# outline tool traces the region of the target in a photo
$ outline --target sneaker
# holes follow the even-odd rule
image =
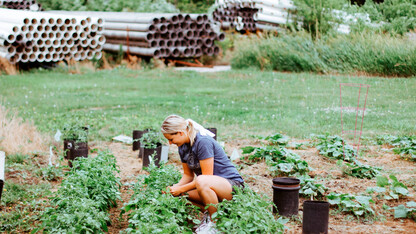
[[[220,233],[215,227],[215,223],[213,223],[210,219],[209,213],[206,213],[201,223],[197,229],[195,231],[196,234],[213,234]]]

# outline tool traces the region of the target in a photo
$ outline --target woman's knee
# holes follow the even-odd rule
[[[197,190],[199,190],[209,188],[210,184],[210,176],[204,175],[199,175],[196,179],[196,186]]]

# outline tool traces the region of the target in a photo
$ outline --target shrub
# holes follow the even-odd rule
[[[78,11],[111,11],[120,12],[124,11],[143,12],[178,12],[174,5],[170,4],[165,0],[140,0],[136,1],[122,0],[91,0],[87,1],[81,0],[68,1],[54,0],[39,0],[38,2],[42,4],[42,7],[46,10],[55,10]]]
[[[236,51],[232,60],[232,67],[238,69],[253,67],[263,70],[290,71],[294,72],[339,73],[364,72],[368,74],[388,76],[399,76],[408,77],[416,74],[416,45],[404,38],[370,34],[360,35],[356,34],[344,35],[339,35],[335,37],[325,37],[314,42],[311,37],[304,33],[296,33],[298,34],[283,35],[278,37],[264,38],[249,38],[241,40],[237,43]]]

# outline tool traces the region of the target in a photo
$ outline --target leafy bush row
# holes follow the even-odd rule
[[[178,197],[174,197],[166,191],[166,187],[175,183],[181,178],[181,174],[174,166],[164,164],[158,168],[151,163],[147,170],[150,173],[141,177],[134,187],[134,193],[131,199],[122,209],[122,213],[128,213],[129,221],[129,227],[122,232],[127,233],[192,233],[192,227],[201,222],[197,218],[198,208],[192,205],[185,196]],[[285,220],[281,219],[276,220],[271,211],[272,203],[267,201],[257,194],[247,188],[243,190],[237,189],[236,193],[231,201],[224,201],[216,205],[218,212],[211,217],[216,220],[216,228],[225,233],[282,233],[284,229],[284,224]]]
[[[377,187],[367,187],[365,195],[359,195],[345,194],[331,193],[326,197],[331,205],[336,205],[341,212],[351,213],[358,217],[371,217],[375,215],[375,210],[371,207],[371,203],[375,204],[377,200],[389,200],[394,199],[398,200],[401,198],[409,196],[409,192],[406,186],[402,183],[393,175],[389,175],[389,177],[383,176],[377,176]],[[404,207],[402,204],[400,207],[395,207],[395,212],[398,212],[397,216],[400,216],[400,219],[406,217],[407,213],[403,217]],[[410,218],[414,211],[410,207],[409,214]]]
[[[236,188],[236,191],[231,201],[225,200],[217,205],[217,212],[212,217],[216,222],[216,228],[223,233],[283,233],[285,228],[284,224],[288,220],[281,218],[276,219],[273,215],[272,210],[272,202],[266,200],[258,194],[248,188],[242,189]]]
[[[402,156],[410,156],[411,160],[412,160],[416,161],[416,136],[397,136],[385,135],[383,136],[378,136],[376,140],[379,145],[386,144],[388,144],[394,147],[393,152]]]
[[[345,174],[355,177],[363,179],[364,178],[371,179],[377,176],[381,170],[380,168],[367,165],[363,164],[356,159],[358,153],[353,148],[353,147],[349,145],[339,136],[321,135],[317,135],[316,138],[318,141],[316,144],[316,148],[318,149],[320,154],[329,158],[340,160],[336,163],[339,165],[344,166],[343,170]],[[342,160],[348,163],[343,164]]]
[[[134,187],[134,193],[129,201],[122,209],[122,214],[128,213],[129,224],[128,228],[123,232],[128,233],[192,233],[192,221],[198,222],[200,220],[194,220],[197,211],[189,201],[184,196],[174,197],[166,191],[166,187],[178,182],[181,177],[180,172],[171,165],[161,165],[159,169],[152,162],[147,169],[150,174],[141,176]]]
[[[119,190],[120,186],[120,178],[116,177],[115,173],[119,172],[116,163],[116,158],[107,151],[100,151],[96,157],[92,158],[77,158],[73,163],[73,167],[62,182],[61,186],[50,201],[51,207],[48,207],[42,217],[42,223],[39,229],[51,233],[91,233],[107,231],[107,225],[110,221],[108,214],[108,208],[117,206],[116,202],[121,199]]]
[[[289,150],[284,147],[288,144],[289,138],[281,134],[276,134],[262,138],[267,141],[266,146],[258,147],[247,146],[242,148],[244,154],[248,154],[247,159],[250,161],[256,161],[265,160],[266,164],[269,165],[269,171],[272,172],[272,176],[294,176],[300,180],[301,188],[299,192],[303,197],[323,197],[327,188],[322,184],[317,183],[315,179],[311,178],[308,173],[311,169],[306,161],[301,159],[301,157],[290,150]]]
[[[340,35],[332,37],[326,37],[315,41],[307,34],[301,33],[283,35],[276,37],[272,36],[263,38],[251,37],[243,38],[236,43],[234,55],[231,62],[232,68],[241,69],[251,67],[263,70],[288,71],[297,72],[336,73],[344,73],[363,72],[374,75],[397,76],[409,77],[416,74],[416,45],[406,38],[397,38],[381,35],[366,34],[365,36],[356,34],[344,35]]]

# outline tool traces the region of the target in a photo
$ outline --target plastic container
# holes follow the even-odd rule
[[[157,147],[153,149],[147,148],[142,148],[143,150],[143,155],[142,159],[143,163],[142,167],[148,167],[150,162],[149,160],[149,156],[153,155],[156,151],[156,155],[154,156],[155,164],[158,168],[159,167],[161,158],[162,144],[158,144],[158,146]]]
[[[2,193],[3,191],[4,181],[2,180],[0,180],[0,203],[1,201]]]
[[[79,157],[88,157],[88,143],[86,142],[76,142],[72,141],[71,144],[68,144],[68,148],[69,146],[67,153],[69,150],[68,162],[68,164],[71,168],[72,166],[72,160],[74,160]]]
[[[324,233],[324,234],[328,233],[329,211],[329,203],[324,201],[305,201],[303,204],[303,222],[302,233],[307,234],[317,234]]]
[[[132,136],[133,140],[132,149],[134,151],[136,151],[140,149],[140,143],[139,139],[143,136],[143,134],[149,131],[148,129],[144,130],[133,130]],[[140,158],[140,155],[139,156]]]
[[[273,178],[273,201],[276,207],[273,207],[273,213],[278,213],[283,216],[289,216],[298,215],[299,203],[299,198],[300,180],[296,178],[283,177]]]

